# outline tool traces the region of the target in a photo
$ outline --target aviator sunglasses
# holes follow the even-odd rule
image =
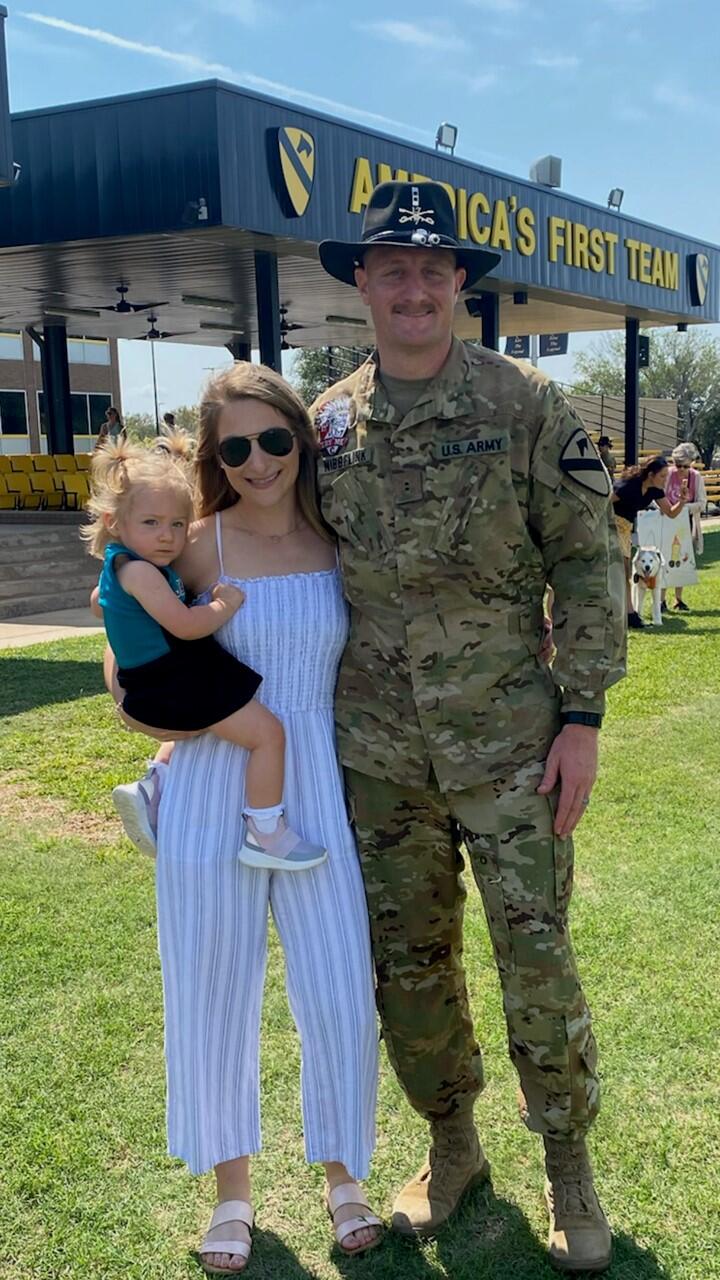
[[[225,437],[218,445],[218,453],[223,462],[230,468],[242,467],[250,458],[252,440],[256,440],[264,453],[274,457],[286,457],[291,453],[294,445],[295,435],[289,428],[282,426],[268,428],[254,435]]]

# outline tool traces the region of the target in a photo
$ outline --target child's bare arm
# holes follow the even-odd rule
[[[101,620],[103,620],[103,612],[99,604],[99,586],[96,586],[91,593],[90,600],[90,608],[92,613]]]
[[[244,593],[230,584],[222,584],[213,590],[213,599],[209,604],[188,608],[177,596],[159,569],[145,561],[129,561],[118,570],[118,578],[123,589],[137,600],[149,615],[155,619],[165,630],[180,639],[188,640],[197,639],[213,634],[228,620],[244,601]]]

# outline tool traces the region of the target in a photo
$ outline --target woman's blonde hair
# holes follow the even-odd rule
[[[302,517],[313,530],[329,542],[331,537],[321,517],[317,498],[316,461],[319,451],[307,409],[290,385],[278,374],[266,366],[239,362],[208,381],[199,408],[198,446],[195,459],[198,517],[204,517],[233,506],[239,499],[220,464],[217,447],[218,422],[222,410],[230,403],[243,400],[254,400],[271,406],[281,413],[296,434],[299,453],[299,467],[297,485],[298,504]]]
[[[106,547],[116,537],[107,523],[114,524],[132,499],[133,492],[143,486],[172,489],[187,512],[188,520],[193,516],[193,489],[190,471],[191,453],[189,439],[180,432],[165,435],[161,447],[145,448],[122,439],[117,442],[105,441],[94,452],[91,467],[91,495],[86,509],[91,519],[80,530],[81,537],[87,541],[90,554],[102,559]]]

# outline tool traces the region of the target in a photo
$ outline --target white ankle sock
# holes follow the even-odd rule
[[[284,810],[282,805],[263,808],[254,808],[246,807],[245,814],[252,820],[258,831],[262,834],[271,834],[276,830],[280,817],[282,817]]]

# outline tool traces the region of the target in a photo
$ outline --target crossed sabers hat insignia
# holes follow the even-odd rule
[[[413,185],[411,198],[412,208],[409,210],[401,207],[398,212],[402,215],[399,219],[399,223],[403,224],[409,222],[413,222],[417,227],[422,221],[432,226],[436,223],[433,214],[433,210],[429,209],[424,210],[420,208],[420,203],[419,188]]]

